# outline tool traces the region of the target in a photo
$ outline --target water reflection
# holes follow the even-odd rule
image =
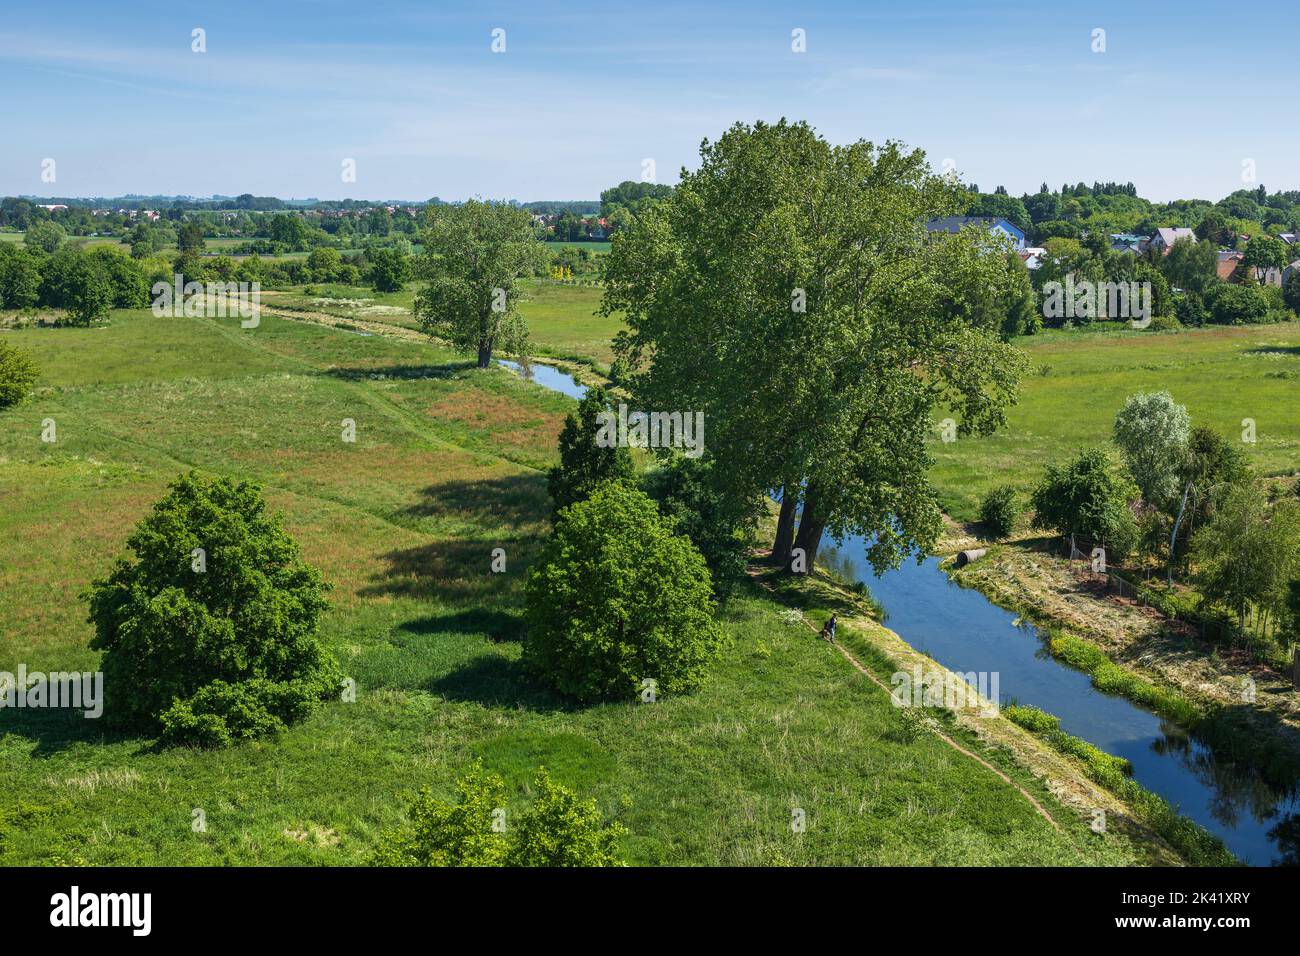
[[[888,625],[911,645],[956,672],[999,671],[1002,698],[1039,707],[1060,717],[1061,728],[1131,762],[1138,782],[1220,837],[1239,858],[1256,865],[1300,862],[1300,803],[1294,782],[1280,789],[1240,762],[1217,758],[1211,749],[1184,728],[1122,698],[1108,696],[1093,688],[1089,677],[1052,658],[1037,628],[987,600],[978,592],[955,585],[930,557],[920,564],[909,562],[876,578],[865,558],[866,543],[851,537],[838,548],[825,548],[819,560],[847,580],[865,582],[888,616]]]

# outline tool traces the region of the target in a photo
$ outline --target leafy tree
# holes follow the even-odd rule
[[[1226,283],[1218,283],[1209,290],[1206,300],[1212,321],[1217,324],[1236,325],[1259,324],[1267,319],[1269,311],[1269,300],[1264,291],[1257,286]]]
[[[673,454],[664,458],[660,467],[646,477],[646,491],[658,503],[661,513],[671,522],[674,530],[687,536],[704,557],[713,581],[715,598],[724,602],[738,581],[745,575],[748,565],[751,534],[758,515],[757,509],[729,497],[716,471],[716,462]]]
[[[1292,311],[1300,315],[1300,267],[1297,267],[1291,274],[1284,286],[1284,302]]]
[[[503,780],[476,761],[457,783],[459,801],[453,805],[439,801],[426,786],[408,806],[408,827],[385,831],[370,861],[371,865],[427,867],[502,866],[560,867],[621,866],[617,843],[624,830],[618,823],[605,824],[594,801],[581,801],[570,790],[552,782],[544,768],[539,770],[534,783],[537,795],[533,804],[513,821],[501,816],[506,806],[506,789]],[[497,828],[504,818],[505,829]]]
[[[1190,418],[1185,407],[1175,403],[1168,391],[1153,393],[1142,393],[1130,396],[1116,416],[1113,427],[1113,436],[1124,460],[1145,501],[1158,507],[1167,507],[1180,491],[1180,472],[1190,435]]]
[[[41,296],[49,305],[66,309],[69,322],[74,325],[87,326],[107,316],[113,303],[114,289],[110,277],[102,264],[85,253],[66,246],[49,260],[42,278]]]
[[[1137,524],[1129,505],[1137,490],[1115,473],[1103,450],[1095,448],[1081,452],[1076,458],[1062,465],[1049,464],[1043,479],[1033,492],[1034,526],[1041,529],[1054,530],[1063,535],[1077,535],[1103,546],[1116,558],[1123,558],[1132,550],[1137,538]]]
[[[270,239],[274,242],[282,244],[292,251],[300,251],[306,246],[308,233],[307,225],[301,216],[290,213],[279,213],[272,216],[267,226]]]
[[[554,533],[544,546],[526,584],[528,628],[523,657],[527,667],[561,693],[582,701],[631,700],[649,678],[661,693],[685,693],[703,682],[708,664],[717,656],[724,637],[714,621],[710,577],[705,561],[687,538],[674,533],[645,494],[620,482],[610,482],[561,512]]]
[[[1235,231],[1224,214],[1216,209],[1210,209],[1195,227],[1194,232],[1198,239],[1208,243],[1213,247],[1220,247],[1231,248],[1235,241]]]
[[[398,248],[372,247],[365,252],[370,265],[369,271],[371,284],[375,290],[381,292],[395,292],[402,289],[410,271],[407,257]]]
[[[981,503],[979,518],[995,539],[1001,540],[1007,538],[1013,533],[1019,513],[1019,506],[1015,487],[1008,485],[1001,485],[990,490]]]
[[[597,386],[588,389],[576,412],[568,414],[559,437],[560,463],[548,472],[548,491],[553,503],[553,517],[566,507],[589,496],[598,486],[607,481],[626,479],[633,475],[634,469],[629,449],[613,445],[604,447],[596,441],[601,428],[599,416],[609,411],[605,389]]]
[[[40,374],[29,353],[8,342],[0,340],[0,410],[19,404],[27,397]]]
[[[320,246],[312,250],[308,257],[307,264],[314,281],[327,282],[332,281],[337,277],[342,265],[342,260],[339,251],[329,246]]]
[[[1287,248],[1284,242],[1274,237],[1266,235],[1257,235],[1249,242],[1243,255],[1242,267],[1254,267],[1257,280],[1262,283],[1265,279],[1265,272],[1270,269],[1282,270],[1287,264]]]
[[[301,560],[297,544],[284,532],[278,518],[269,515],[257,485],[191,473],[179,477],[126,541],[131,555],[118,558],[106,577],[95,579],[85,593],[95,634],[90,646],[102,651],[110,712],[122,720],[161,729],[169,742],[217,745],[271,733],[307,715],[320,700],[339,692],[341,673],[316,636],[326,588],[318,572]]]
[[[1212,242],[1197,242],[1187,238],[1180,238],[1173,245],[1166,256],[1160,260],[1160,267],[1171,285],[1187,292],[1201,294],[1217,280],[1217,252]]]
[[[1197,580],[1205,599],[1229,608],[1237,617],[1239,633],[1245,634],[1247,621],[1253,618],[1261,633],[1284,616],[1290,583],[1300,571],[1300,504],[1286,500],[1272,506],[1250,485],[1232,485],[1215,495],[1209,521],[1192,538],[1192,559],[1197,568]]]
[[[115,308],[143,308],[148,305],[150,284],[144,270],[139,263],[111,247],[101,246],[88,249],[84,254],[103,270],[110,286],[111,306]]]
[[[459,205],[430,207],[422,240],[425,251],[423,270],[427,283],[416,296],[415,313],[426,332],[450,341],[457,348],[477,351],[478,368],[488,368],[494,349],[522,355],[527,343],[527,327],[518,311],[518,279],[534,274],[545,260],[545,251],[533,235],[528,211],[505,204],[471,200]]]
[[[926,232],[925,221],[956,212],[966,200],[961,186],[931,172],[922,154],[893,143],[831,146],[805,123],[738,124],[701,149],[701,165],[618,239],[606,263],[603,313],[623,312],[628,330],[616,340],[616,352],[627,364],[639,407],[702,410],[710,424],[709,453],[736,500],[760,498],[771,489],[785,489],[773,555],[783,565],[797,546],[812,563],[824,532],[870,536],[872,562],[887,565],[936,538],[942,513],[927,478],[932,410],[944,404],[960,415],[962,434],[988,433],[1002,422],[1024,359],[1002,336],[1006,316],[987,307],[989,302],[1012,301],[1017,278],[1001,245],[981,229],[951,236]],[[793,519],[801,501],[802,519],[796,535]]]
[[[183,255],[201,253],[205,246],[205,242],[202,224],[194,220],[189,220],[182,224],[177,233],[177,245],[179,252]]]
[[[7,308],[18,309],[30,308],[38,302],[42,283],[41,268],[43,255],[25,247],[18,247],[3,243],[0,247],[0,304]]]
[[[51,254],[57,251],[67,237],[67,233],[61,225],[47,220],[41,220],[33,223],[29,226],[24,237],[24,241],[27,247]]]

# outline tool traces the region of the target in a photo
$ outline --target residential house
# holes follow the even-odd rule
[[[1136,254],[1144,252],[1148,241],[1147,237],[1134,234],[1110,234],[1111,250],[1117,252]]]
[[[1026,242],[1025,232],[1004,218],[994,217],[951,216],[926,222],[927,231],[934,232],[956,233],[969,225],[987,229],[992,234],[1000,234],[1010,237],[1016,250],[1024,250]]]
[[[1161,228],[1150,238],[1149,247],[1162,255],[1167,255],[1174,244],[1181,239],[1188,239],[1193,242],[1197,241],[1194,231],[1190,228],[1175,227],[1173,228]]]
[[[1220,250],[1217,255],[1216,271],[1219,279],[1226,281],[1231,280],[1244,257],[1244,253],[1228,250]]]
[[[1017,250],[1017,254],[1024,263],[1027,269],[1034,270],[1040,268],[1043,259],[1047,254],[1047,249],[1039,247],[1026,247]]]

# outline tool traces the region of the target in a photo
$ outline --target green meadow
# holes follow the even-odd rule
[[[357,685],[356,700],[334,702],[278,738],[216,751],[174,749],[62,711],[0,711],[0,862],[14,864],[356,864],[402,816],[404,797],[423,785],[448,798],[458,775],[476,758],[503,775],[521,806],[538,765],[628,827],[622,847],[629,862],[665,864],[1135,864],[1149,858],[1121,832],[1099,837],[1007,756],[951,728],[947,731],[1005,771],[1066,825],[1056,832],[1013,788],[929,734],[915,735],[887,697],[758,588],[744,588],[720,615],[730,641],[706,686],[688,697],[577,707],[540,689],[520,668],[522,582],[549,524],[544,470],[556,461],[555,439],[571,401],[498,369],[476,371],[460,356],[429,345],[265,315],[257,330],[241,330],[238,319],[158,319],[145,312],[116,312],[105,328],[25,328],[0,333],[33,353],[43,372],[35,397],[0,415],[0,670],[94,670],[97,660],[79,592],[121,552],[126,536],[177,474],[191,467],[255,480],[332,588],[322,636]],[[535,320],[535,336],[557,348],[593,341],[596,326],[555,315]],[[490,573],[491,551],[506,549],[506,573]],[[791,828],[794,810],[806,813],[806,833]],[[356,422],[356,442],[342,440],[345,419]],[[46,419],[54,421],[55,442],[40,440]],[[130,687],[108,688],[107,708]]]
[[[1235,441],[1242,437],[1244,418],[1255,422],[1255,441],[1244,445],[1255,468],[1262,474],[1291,474],[1300,458],[1300,322],[1275,325],[1209,328],[1172,333],[1149,333],[1126,328],[1054,331],[1018,340],[1034,365],[1023,382],[1018,405],[1009,411],[1007,427],[987,438],[961,438],[945,445],[937,435],[932,449],[937,463],[931,475],[946,509],[959,520],[974,520],[984,493],[997,484],[1008,483],[1027,490],[1038,480],[1047,464],[1066,460],[1082,448],[1108,441],[1115,414],[1129,395],[1167,389],[1178,403],[1186,405],[1195,425],[1206,425]]]

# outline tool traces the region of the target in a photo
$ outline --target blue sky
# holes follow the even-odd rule
[[[594,199],[604,187],[642,175],[643,160],[653,158],[658,181],[673,183],[681,166],[695,166],[700,142],[739,120],[805,118],[833,141],[898,139],[926,150],[936,167],[950,159],[966,181],[1018,192],[1069,181],[1132,180],[1148,198],[1219,197],[1243,186],[1242,161],[1253,159],[1257,180],[1271,189],[1300,189],[1300,122],[1296,120],[1297,16],[1294,0],[1235,6],[1202,2],[980,3],[572,3],[559,0],[513,4],[357,0],[169,1],[46,0],[7,5],[0,26],[0,195],[253,194],[287,197]],[[807,53],[791,52],[791,30],[806,30]],[[205,29],[207,53],[192,53],[191,30]],[[56,183],[40,182],[44,158],[56,159]],[[356,162],[355,184],[340,179],[343,159]],[[494,28],[505,29],[505,53],[491,52]],[[1105,29],[1106,52],[1092,52],[1095,28]]]

